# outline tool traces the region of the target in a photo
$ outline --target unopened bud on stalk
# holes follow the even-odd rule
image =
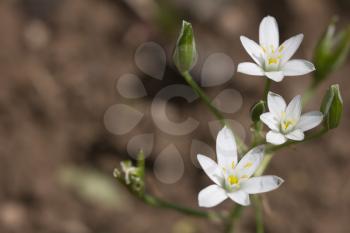
[[[188,71],[190,71],[195,64],[195,63],[197,59],[197,54],[195,41],[192,26],[189,22],[183,21],[182,26],[173,55],[173,60],[178,70],[182,73]]]
[[[338,84],[335,84],[330,87],[324,97],[321,107],[321,111],[323,112],[324,116],[324,123],[327,130],[332,129],[338,127],[339,124],[342,116],[343,108],[343,102]]]
[[[254,123],[258,122],[259,120],[260,122],[260,115],[265,112],[266,112],[266,103],[262,100],[258,101],[256,104],[255,103],[252,107],[250,111],[251,118]]]
[[[316,69],[314,79],[314,85],[319,83],[326,78],[328,74],[343,65],[349,52],[350,48],[350,28],[349,26],[345,29],[335,34],[336,26],[336,18],[334,18],[319,41],[315,49],[314,56],[314,62]]]

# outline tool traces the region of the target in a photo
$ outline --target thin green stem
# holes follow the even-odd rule
[[[217,219],[221,219],[220,215],[214,212],[201,211],[187,207],[182,206],[169,202],[163,200],[153,196],[149,195],[144,195],[141,199],[144,203],[154,207],[173,210],[183,214],[188,215],[195,217],[213,219],[213,220]]]
[[[211,100],[210,99],[198,85],[193,79],[191,75],[188,71],[181,73],[185,80],[191,87],[194,91],[204,102],[209,109],[220,122],[222,126],[226,126],[229,127],[229,126],[226,122],[224,117],[218,109],[213,105]],[[239,137],[235,136],[236,141],[240,152],[245,152],[247,149],[247,147],[242,141]]]
[[[255,210],[256,228],[256,233],[264,233],[264,229],[263,214],[262,203],[261,199],[258,195],[254,195],[253,194],[252,199],[254,203]]]
[[[269,92],[271,85],[271,79],[267,78],[266,77],[264,91],[263,100],[266,101],[267,101],[268,92]]]
[[[159,208],[172,210],[177,212],[183,214],[190,216],[201,218],[206,218],[215,221],[219,220],[224,221],[224,217],[220,214],[216,212],[210,211],[203,211],[184,206],[169,202],[154,196],[133,190],[130,186],[130,185],[126,183],[124,179],[120,177],[117,177],[117,179],[122,185],[126,187],[130,194],[144,203],[150,206]]]
[[[319,131],[315,133],[309,135],[302,141],[288,141],[285,143],[281,145],[276,145],[278,146],[273,145],[269,147],[267,147],[265,151],[265,155],[263,160],[261,164],[254,174],[254,176],[260,176],[264,173],[270,162],[274,154],[273,153],[283,148],[287,147],[291,145],[298,144],[315,139],[320,137],[327,132],[327,129],[324,128]]]
[[[228,216],[225,223],[224,233],[233,233],[234,229],[234,221],[240,217],[244,209],[243,206],[239,205],[236,205],[231,211]]]
[[[198,85],[193,79],[190,73],[188,72],[183,72],[182,75],[187,83],[188,83],[195,92],[204,102],[210,110],[220,122],[223,125],[221,126],[226,126],[225,118],[224,117],[219,110],[214,107],[209,98],[201,89]]]
[[[266,153],[272,153],[277,151],[281,149],[291,145],[303,143],[311,140],[316,139],[320,137],[325,134],[325,133],[329,131],[325,128],[322,128],[320,131],[316,132],[305,137],[306,138],[302,141],[288,141],[285,143],[281,145],[273,146],[271,146],[266,149]]]

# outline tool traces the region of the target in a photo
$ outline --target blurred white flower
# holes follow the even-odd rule
[[[251,177],[259,166],[263,158],[264,152],[264,146],[255,147],[251,150],[237,163],[237,149],[233,133],[229,128],[225,127],[218,133],[216,143],[217,163],[208,157],[199,154],[197,157],[200,164],[204,171],[215,184],[209,186],[200,191],[198,198],[199,206],[204,207],[212,207],[219,204],[228,198],[240,204],[245,206],[250,204],[249,194],[254,194],[266,192],[276,189],[283,183],[282,179],[276,176],[271,176]]]
[[[279,95],[272,92],[268,93],[267,103],[269,111],[260,115],[261,121],[265,123],[271,130],[267,133],[266,137],[266,141],[272,144],[279,145],[285,143],[289,139],[297,141],[300,141],[304,139],[304,132],[313,128],[317,126],[322,122],[323,118],[323,114],[318,111],[314,111],[306,113],[301,116],[302,104],[301,96],[299,95],[293,98],[291,102],[287,106],[285,100]]]
[[[243,46],[249,55],[251,56],[255,63],[249,62],[243,62],[238,65],[238,72],[244,73],[250,75],[261,76],[265,76],[270,79],[279,82],[283,80],[284,76],[297,76],[306,74],[315,70],[314,66],[311,62],[301,59],[297,59],[289,60],[294,54],[299,47],[303,38],[303,34],[299,34],[290,38],[280,45],[279,44],[279,31],[277,22],[275,18],[271,16],[267,16],[260,22],[259,33],[259,45],[253,41],[244,36],[239,37]]]

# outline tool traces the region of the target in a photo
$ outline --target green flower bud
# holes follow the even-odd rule
[[[316,69],[314,79],[314,85],[319,83],[326,78],[328,74],[343,65],[348,54],[350,49],[350,27],[346,28],[335,35],[336,26],[335,25],[337,20],[334,18],[328,27],[326,31],[319,41],[315,49],[314,56],[314,62]]]
[[[262,100],[258,101],[256,104],[255,103],[252,107],[250,111],[251,118],[254,123],[258,122],[259,120],[260,122],[260,115],[265,112],[266,112],[266,103]]]
[[[342,116],[343,108],[343,102],[338,84],[335,84],[330,87],[324,97],[321,107],[321,112],[323,112],[324,116],[324,123],[327,130],[332,129],[338,127],[339,124]]]
[[[192,70],[191,69],[195,64],[197,58],[197,54],[194,36],[192,26],[191,24],[185,21],[183,21],[181,31],[177,41],[173,56],[173,60],[178,70],[182,73],[188,71]]]

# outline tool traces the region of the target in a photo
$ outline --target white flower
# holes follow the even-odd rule
[[[267,15],[260,24],[259,31],[259,45],[253,41],[244,36],[240,37],[243,47],[256,63],[248,62],[243,62],[238,65],[238,72],[244,73],[249,75],[262,76],[266,76],[274,81],[279,82],[283,80],[284,76],[294,76],[303,75],[313,71],[315,68],[311,62],[300,59],[289,60],[299,47],[303,38],[303,34],[299,34],[288,39],[283,44],[279,45],[279,32],[277,22],[275,18]]]
[[[199,154],[197,157],[200,164],[204,171],[215,184],[209,186],[200,191],[198,197],[199,206],[204,207],[212,207],[217,205],[229,198],[238,203],[245,206],[250,204],[249,194],[254,194],[266,192],[276,189],[283,183],[282,179],[276,176],[271,176],[251,177],[259,166],[262,160],[264,153],[264,146],[260,146],[252,149],[237,163],[237,149],[233,133],[229,128],[225,127],[218,134],[216,142],[217,163],[211,159],[205,156]]]
[[[291,102],[287,106],[285,100],[279,95],[272,92],[268,92],[267,103],[269,111],[260,115],[261,121],[265,123],[271,130],[267,133],[266,137],[266,141],[272,144],[279,145],[285,143],[289,139],[297,141],[302,141],[304,138],[304,132],[313,128],[317,126],[322,122],[323,118],[323,114],[318,111],[314,111],[306,113],[301,116],[302,103],[301,96],[299,95],[293,98]]]

